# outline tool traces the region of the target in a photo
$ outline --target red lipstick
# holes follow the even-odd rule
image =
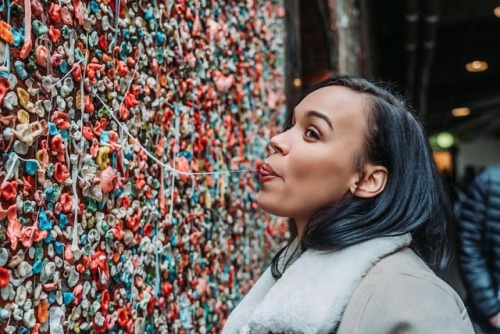
[[[272,168],[268,163],[264,164],[260,170],[260,178],[262,183],[273,180],[280,177]]]

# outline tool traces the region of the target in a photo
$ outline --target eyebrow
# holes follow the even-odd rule
[[[314,117],[319,118],[323,120],[328,124],[329,128],[333,131],[333,127],[331,122],[329,118],[325,115],[324,114],[317,111],[311,110],[310,110],[305,113],[305,116],[309,118],[311,117]]]

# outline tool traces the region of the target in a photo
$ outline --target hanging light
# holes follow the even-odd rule
[[[466,64],[465,67],[468,72],[482,72],[488,69],[488,63],[484,61],[479,60],[475,60]]]
[[[296,87],[301,87],[302,83],[302,80],[299,78],[295,78],[293,81],[293,85]]]
[[[466,107],[461,107],[457,108],[453,108],[451,112],[454,117],[464,117],[470,115],[470,109]]]
[[[496,6],[498,7],[495,7],[493,11],[495,16],[499,18],[500,18],[500,6]]]

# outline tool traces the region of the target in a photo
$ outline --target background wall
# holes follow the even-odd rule
[[[262,267],[285,234],[285,222],[261,215],[253,202],[259,186],[254,172],[217,173],[228,170],[255,170],[266,153],[266,146],[283,109],[283,9],[278,0],[255,1],[167,0],[142,1],[102,0],[27,0],[11,3],[7,0],[0,4],[0,192],[0,331],[7,333],[140,333],[218,333],[230,310],[259,275]],[[194,175],[190,172],[216,172],[212,174]]]
[[[459,179],[463,178],[463,173],[466,166],[471,165],[476,167],[476,169],[484,167],[488,167],[500,163],[500,141],[494,137],[490,136],[479,136],[470,141],[457,141],[457,148],[458,148],[456,157],[457,171]]]

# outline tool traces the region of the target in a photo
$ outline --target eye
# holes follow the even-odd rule
[[[316,140],[320,139],[319,133],[313,129],[309,128],[305,131],[306,138],[307,137]]]

